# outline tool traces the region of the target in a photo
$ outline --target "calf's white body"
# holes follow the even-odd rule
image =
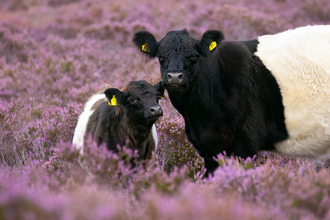
[[[80,154],[83,155],[84,137],[85,139],[87,125],[89,121],[91,116],[95,110],[96,109],[92,109],[95,103],[101,100],[108,102],[104,93],[100,93],[92,96],[86,103],[83,110],[78,119],[77,126],[76,126],[74,134],[72,143],[75,147],[76,149],[80,150]],[[154,140],[155,144],[155,151],[157,151],[158,141],[157,133],[155,125],[153,123],[152,130],[152,136]]]

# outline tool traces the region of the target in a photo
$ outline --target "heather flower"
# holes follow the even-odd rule
[[[207,29],[220,29],[225,35],[226,40],[245,40],[255,38],[260,35],[276,33],[295,27],[316,24],[327,24],[330,18],[328,0],[294,0],[278,1],[217,0],[213,1],[169,0],[152,1],[144,0],[111,1],[95,0],[29,0],[25,1],[0,1],[0,204],[0,219],[203,219],[330,219],[330,187],[328,162],[321,163],[316,167],[314,162],[301,158],[297,159],[263,152],[253,160],[242,160],[222,155],[218,156],[219,167],[211,179],[202,179],[205,170],[203,160],[186,137],[183,117],[173,108],[167,94],[160,102],[165,114],[156,124],[159,142],[158,150],[149,164],[132,167],[128,161],[137,154],[120,145],[120,154],[111,153],[103,146],[99,147],[90,140],[86,147],[86,153],[82,158],[71,144],[74,129],[83,105],[92,94],[98,91],[102,83],[108,83],[117,88],[123,88],[128,81],[143,79],[154,84],[161,80],[158,60],[149,61],[138,53],[131,40],[135,31],[148,30],[159,40],[169,31],[186,28],[194,38],[199,39]]]

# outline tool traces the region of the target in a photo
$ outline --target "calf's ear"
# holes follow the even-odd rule
[[[158,98],[161,99],[164,97],[164,88],[162,84],[162,81],[158,82],[158,83],[154,85],[155,89],[156,89]]]
[[[207,57],[210,53],[216,49],[222,40],[224,40],[224,36],[222,32],[217,30],[207,30],[203,35],[201,41],[200,40],[197,44],[197,49],[199,54],[200,53],[202,56]]]
[[[109,102],[109,105],[113,106],[117,106],[121,104],[123,104],[125,97],[123,93],[119,90],[115,88],[109,88],[104,91],[104,93]]]
[[[151,33],[147,31],[139,31],[134,34],[133,40],[134,44],[138,47],[140,51],[147,55],[149,58],[153,58],[156,57],[159,45],[159,44]]]

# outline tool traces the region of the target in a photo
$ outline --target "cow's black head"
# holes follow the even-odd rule
[[[209,30],[204,33],[201,40],[197,40],[191,37],[185,29],[183,30],[168,32],[162,40],[156,41],[153,35],[146,31],[137,32],[134,36],[133,41],[138,48],[150,58],[158,57],[162,76],[163,86],[170,91],[184,91],[190,88],[190,86],[198,73],[198,64],[201,58],[205,58],[215,51],[217,46],[223,39],[223,35],[220,31],[214,30]]]
[[[128,119],[130,123],[136,124],[148,127],[151,127],[156,121],[159,117],[163,115],[162,107],[158,103],[158,101],[163,95],[164,90],[161,89],[161,83],[157,83],[157,84],[153,86],[145,81],[132,81],[121,91],[115,88],[106,89],[104,93],[109,101],[109,105],[121,105],[125,110]]]

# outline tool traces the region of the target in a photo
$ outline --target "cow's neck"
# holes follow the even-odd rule
[[[147,159],[151,157],[151,152],[153,149],[152,126],[148,127],[140,125],[136,123],[133,123],[132,120],[128,120],[126,114],[122,114],[119,120],[118,119],[119,123],[113,125],[115,129],[114,130],[118,131],[119,136],[120,138],[121,139],[117,141],[117,143],[121,143],[121,145],[125,145],[127,147],[132,150],[137,150],[138,152],[138,158],[141,159]],[[128,143],[125,141],[129,141]]]
[[[188,139],[192,142],[195,148],[199,151],[200,155],[204,157],[204,150],[209,146],[203,146],[206,144],[201,140],[204,140],[203,135],[209,135],[210,132],[216,132],[217,128],[209,123],[217,121],[220,124],[225,124],[227,110],[224,106],[226,98],[219,96],[224,93],[218,91],[222,88],[220,76],[209,70],[204,74],[198,73],[193,85],[189,91],[180,97],[178,97],[173,94],[169,93],[169,96],[173,105],[180,113],[184,117],[186,133],[188,135]]]
[[[197,73],[197,77],[193,83],[190,89],[186,93],[179,97],[175,94],[169,93],[170,100],[176,109],[185,117],[193,118],[198,117],[200,120],[214,118],[216,114],[218,117],[224,111],[219,104],[225,102],[224,98],[219,97],[220,80],[216,75],[212,76],[211,74],[207,76]]]
[[[146,145],[148,145],[148,141],[149,143],[151,138],[152,140],[151,128],[153,127],[148,127],[137,124],[131,123],[132,124],[128,124],[127,132],[130,140],[129,146],[131,146],[131,148],[139,151],[140,156],[144,155],[146,150]]]

